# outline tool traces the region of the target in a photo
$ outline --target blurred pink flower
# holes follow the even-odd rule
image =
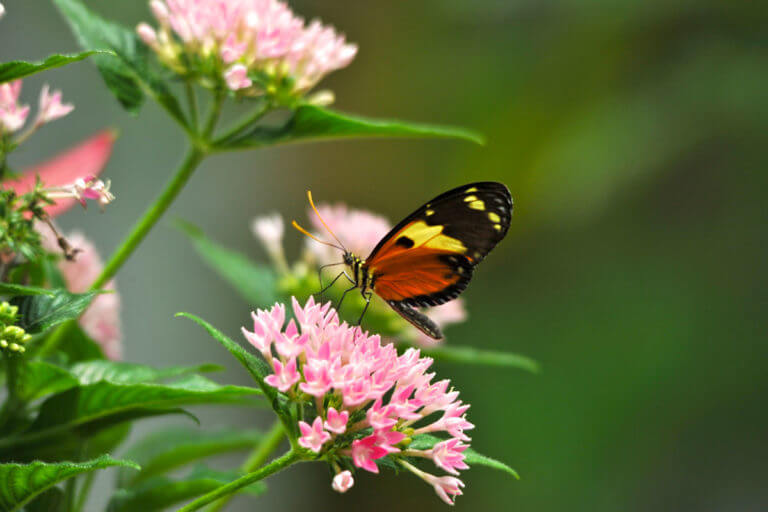
[[[114,292],[98,295],[78,320],[80,325],[88,336],[98,343],[107,357],[113,360],[122,359],[122,335],[120,319],[120,298],[115,289],[115,283],[113,279],[103,288]],[[82,293],[88,291],[103,269],[103,263],[99,254],[92,242],[79,232],[73,232],[66,237],[69,243],[78,250],[75,259],[71,261],[62,258],[58,266],[68,290],[74,293]],[[38,224],[42,237],[43,247],[52,252],[59,252],[56,236],[45,224]]]
[[[25,123],[31,108],[27,105],[22,105],[18,102],[22,86],[22,80],[16,80],[11,82],[0,84],[0,132],[11,133],[17,131],[22,128]]]
[[[357,46],[349,43],[331,27],[322,25],[317,19],[308,25],[284,3],[276,0],[200,0],[190,1],[168,0],[152,0],[150,4],[153,14],[160,25],[157,32],[143,22],[137,28],[140,38],[157,53],[159,58],[173,68],[181,67],[180,54],[218,55],[224,65],[236,64],[236,68],[228,66],[225,78],[230,89],[235,90],[251,87],[251,81],[246,76],[252,72],[265,73],[278,81],[287,75],[293,79],[293,91],[302,93],[310,89],[328,73],[347,66],[357,54]],[[173,33],[182,44],[175,42]]]
[[[363,210],[349,208],[343,204],[330,205],[326,204],[318,204],[318,211],[329,227],[349,251],[363,258],[367,257],[376,245],[391,229],[391,224],[385,217]],[[319,244],[309,238],[306,243],[309,250],[316,258],[320,264],[335,263],[341,261],[341,255],[338,249]],[[315,213],[309,208],[308,216],[317,236],[322,239],[329,239],[330,236]]]
[[[76,182],[84,177],[94,178],[102,172],[111,154],[116,137],[114,132],[106,130],[98,133],[85,141],[45,162],[25,170],[20,176],[14,179],[4,181],[3,186],[13,188],[17,194],[23,194],[34,190],[37,175],[47,187],[62,187],[71,186]],[[74,206],[78,200],[73,194],[68,197],[57,199],[56,204],[46,207],[46,212],[51,216],[57,216]]]
[[[294,318],[286,324],[286,307],[277,303],[270,311],[260,310],[252,314],[253,331],[242,330],[249,343],[260,352],[273,369],[274,374],[267,377],[266,382],[292,398],[300,391],[315,397],[317,415],[311,425],[300,420],[300,445],[316,453],[334,449],[335,454],[351,458],[356,467],[378,474],[377,460],[388,457],[399,463],[404,456],[428,458],[447,471],[453,473],[466,468],[463,451],[469,446],[459,443],[470,439],[464,432],[475,427],[466,418],[467,405],[458,400],[459,392],[449,388],[448,379],[432,383],[435,373],[427,373],[433,360],[421,356],[418,349],[409,348],[401,356],[393,345],[382,343],[380,337],[340,322],[337,313],[329,303],[317,305],[311,297],[303,307],[292,298]],[[447,434],[451,439],[438,443],[430,450],[408,450],[406,440],[416,435],[436,432]],[[340,492],[349,488],[353,482],[337,475],[332,486]],[[367,430],[366,435],[359,438],[347,437],[346,446],[338,435]],[[298,380],[281,378],[288,366],[298,372]],[[445,485],[437,485],[431,482],[441,497],[445,494],[455,496]],[[323,404],[330,402],[336,406],[325,409]],[[421,478],[436,477],[420,472]],[[353,424],[347,424],[353,416],[357,418]]]
[[[4,8],[3,4],[0,4],[0,19],[4,16],[5,12],[5,8]]]

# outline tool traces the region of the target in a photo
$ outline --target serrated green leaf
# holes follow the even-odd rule
[[[226,348],[246,369],[260,386],[264,386],[269,390],[269,394],[275,395],[274,388],[263,383],[263,378],[272,373],[267,363],[255,355],[247,351],[240,345],[229,338],[203,319],[189,313],[181,312],[174,316],[188,318],[206,330],[208,334]]]
[[[9,283],[0,283],[0,295],[11,296],[18,296],[41,295],[53,296],[54,294],[53,290],[30,286],[26,286]]]
[[[281,144],[337,139],[369,137],[427,138],[450,138],[467,140],[479,144],[485,143],[483,136],[468,129],[416,123],[394,120],[375,119],[348,114],[312,105],[305,104],[298,107],[284,124],[276,127],[257,126],[245,133],[219,143],[218,147],[225,149],[244,149]]]
[[[264,377],[272,373],[265,361],[247,351],[241,346],[222,333],[205,321],[189,313],[177,313],[176,316],[190,319],[206,330],[208,334],[228,350],[246,369],[254,379],[274,410],[281,419],[287,430],[296,429],[296,423],[291,418],[290,413],[275,389],[264,382]]]
[[[506,464],[490,457],[480,454],[471,448],[467,448],[463,453],[465,457],[465,461],[469,466],[480,465],[492,468],[506,473],[514,478],[519,480],[519,476],[516,471]],[[412,442],[407,448],[417,450],[423,450],[432,448],[435,444],[445,440],[434,436],[426,434],[422,434],[413,437]]]
[[[425,348],[421,348],[422,355],[433,358],[437,361],[442,361],[474,365],[504,367],[524,369],[532,373],[538,373],[540,369],[538,363],[534,360],[528,357],[508,352],[480,350],[470,347],[449,346],[436,346]]]
[[[189,237],[201,258],[216,272],[234,287],[251,306],[258,307],[264,307],[272,304],[277,300],[276,285],[277,278],[273,270],[266,266],[258,265],[240,253],[226,248],[209,239],[199,228],[187,222],[179,220],[175,223],[179,229]]]
[[[80,384],[85,385],[91,384],[101,381],[107,381],[117,384],[131,384],[153,382],[195,373],[203,373],[223,370],[222,366],[211,364],[205,364],[193,367],[172,367],[160,369],[145,365],[123,362],[104,360],[97,360],[78,363],[70,367],[70,372],[78,379]]]
[[[134,384],[120,384],[104,381],[77,387],[52,396],[43,402],[37,417],[27,430],[19,434],[0,439],[0,457],[4,457],[10,452],[24,446],[37,443],[42,439],[48,439],[74,431],[83,436],[90,436],[102,429],[127,421],[163,414],[179,412],[178,407],[196,404],[221,404],[242,402],[244,398],[261,393],[257,389],[238,386],[222,386],[201,376],[191,375],[169,384],[144,383]]]
[[[35,462],[26,465],[18,464],[0,464],[0,510],[11,512],[18,510],[26,503],[58,483],[83,473],[115,466],[125,466],[139,468],[139,466],[129,461],[117,460],[105,455],[96,459],[82,463],[64,462],[53,463]]]
[[[0,84],[14,80],[20,79],[42,71],[55,68],[80,61],[92,55],[107,52],[101,51],[87,51],[77,54],[56,54],[48,56],[45,60],[35,62],[19,61],[20,60],[0,63]]]
[[[71,293],[65,290],[53,290],[53,295],[32,295],[17,297],[11,302],[19,307],[18,314],[19,318],[18,325],[31,334],[43,332],[60,323],[79,317],[99,292],[88,292],[80,294]]]
[[[236,479],[243,475],[232,472],[221,472],[202,467],[194,469],[186,478],[177,481],[166,477],[155,477],[129,489],[121,489],[116,492],[109,505],[108,512],[126,512],[138,510],[145,512],[151,512],[165,509],[173,505],[187,501],[213,490]],[[243,488],[240,492],[256,495],[262,494],[267,488],[261,481]]]
[[[119,487],[133,486],[143,481],[208,457],[225,453],[253,448],[261,440],[262,435],[259,431],[253,430],[209,432],[184,428],[175,428],[152,434],[129,449],[125,456],[138,462],[142,467],[142,471],[136,474],[130,474],[130,480],[125,479],[127,475],[120,473]]]
[[[18,385],[18,391],[20,399],[25,402],[30,402],[50,394],[59,393],[79,385],[78,380],[66,370],[52,364],[42,361],[33,360],[19,366]]]
[[[80,45],[85,49],[90,50],[104,49],[113,52],[116,57],[101,55],[95,57],[97,66],[109,88],[127,110],[137,113],[143,102],[145,91],[149,94],[175,119],[183,125],[187,126],[186,118],[177,100],[163,81],[149,67],[147,46],[140,42],[134,30],[104,19],[92,12],[80,0],[53,0],[69,24]]]

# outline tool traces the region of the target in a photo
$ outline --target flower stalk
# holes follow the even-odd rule
[[[180,512],[191,512],[200,509],[206,505],[232,494],[247,486],[252,484],[282,470],[295,463],[302,461],[301,456],[295,450],[290,450],[261,468],[216,489],[204,495],[183,507],[177,510]]]

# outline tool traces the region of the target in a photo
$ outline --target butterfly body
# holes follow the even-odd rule
[[[506,234],[510,223],[513,206],[512,198],[506,186],[496,182],[477,182],[453,189],[433,199],[412,213],[395,226],[378,244],[367,258],[363,259],[345,250],[344,261],[352,275],[345,274],[354,288],[358,288],[368,302],[374,292],[404,318],[430,337],[440,339],[442,334],[438,326],[425,315],[414,308],[420,308],[437,306],[454,299],[465,290],[472,277],[474,269]]]

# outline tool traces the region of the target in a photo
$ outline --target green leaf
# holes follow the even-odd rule
[[[237,473],[213,471],[207,468],[201,467],[195,469],[184,480],[173,480],[166,477],[156,477],[143,482],[139,485],[130,489],[121,489],[116,492],[109,505],[108,512],[126,512],[140,510],[144,512],[149,512],[163,510],[173,505],[184,502],[211,491],[236,479],[242,475]],[[263,494],[267,487],[261,482],[257,482],[239,491],[255,495]]]
[[[53,0],[69,24],[79,43],[84,49],[91,50],[103,49],[113,52],[115,56],[99,55],[95,57],[96,64],[109,88],[127,111],[138,112],[143,102],[145,92],[149,94],[176,120],[187,127],[186,118],[177,100],[172,94],[167,86],[149,67],[147,47],[141,43],[133,30],[102,18],[91,11],[79,0]]]
[[[79,385],[78,380],[64,369],[49,363],[42,361],[34,360],[19,366],[19,373],[18,390],[20,399],[25,402],[30,402],[47,395],[61,392]]]
[[[163,474],[195,461],[216,455],[236,451],[251,449],[262,439],[262,435],[259,431],[253,430],[209,432],[191,429],[174,428],[152,434],[135,445],[127,451],[125,456],[138,462],[142,467],[142,471],[137,474],[132,474],[130,480],[126,479],[126,474],[120,472],[120,487],[133,486],[143,481]]]
[[[11,512],[17,510],[36,496],[44,492],[58,483],[81,474],[100,469],[116,466],[125,466],[140,469],[139,466],[129,461],[117,460],[105,455],[96,459],[82,463],[64,462],[52,463],[34,462],[26,465],[18,464],[0,464],[0,510]]]
[[[205,329],[208,333],[212,337],[222,345],[246,368],[258,385],[265,396],[269,401],[271,406],[283,423],[287,431],[294,432],[297,427],[291,416],[287,407],[277,390],[264,382],[264,377],[272,373],[266,362],[249,352],[205,321],[189,313],[177,313],[176,316],[190,319]]]
[[[48,56],[45,60],[36,62],[14,61],[0,63],[0,84],[14,80],[20,79],[36,73],[66,65],[71,63],[78,62],[92,55],[100,53],[108,53],[101,51],[88,51],[77,54],[56,54]]]
[[[80,384],[85,385],[91,384],[101,381],[107,381],[117,384],[133,384],[157,381],[194,373],[212,372],[222,370],[222,366],[211,364],[205,364],[193,367],[172,367],[161,369],[139,364],[104,360],[95,360],[74,364],[69,371],[78,379]]]
[[[421,348],[422,355],[430,357],[437,361],[441,361],[475,365],[515,368],[526,370],[532,373],[538,373],[540,369],[539,365],[536,361],[525,356],[507,352],[480,350],[469,347],[447,346],[435,346],[427,348]]]
[[[235,288],[248,303],[252,306],[264,307],[277,301],[276,288],[276,275],[269,267],[256,264],[240,253],[226,248],[212,241],[197,227],[184,221],[179,220],[175,223],[179,229],[189,237],[198,253],[207,264]]]
[[[469,466],[477,465],[481,465],[507,473],[514,478],[519,480],[519,476],[515,470],[506,464],[497,460],[478,453],[471,448],[467,448],[463,453],[465,457],[465,461]],[[408,447],[409,449],[420,450],[431,449],[435,444],[445,440],[434,436],[426,434],[422,434],[413,437],[412,443]]]
[[[90,436],[102,429],[127,421],[164,414],[177,413],[180,406],[196,404],[211,404],[242,403],[244,398],[260,393],[258,389],[236,386],[221,386],[210,380],[197,375],[190,375],[169,384],[144,383],[132,384],[119,384],[103,381],[70,389],[44,400],[36,419],[25,432],[0,439],[0,458],[14,450],[75,431],[82,436]]]
[[[391,120],[374,119],[347,114],[311,105],[305,104],[297,108],[293,114],[283,125],[276,127],[258,126],[245,133],[219,143],[221,149],[245,149],[271,145],[336,139],[370,137],[435,138],[451,138],[467,140],[479,144],[484,144],[484,138],[478,133],[461,128],[422,124]]]
[[[19,325],[29,333],[36,333],[43,332],[58,324],[69,320],[78,318],[99,292],[88,292],[80,294],[71,293],[65,290],[54,290],[52,295],[31,295],[15,298],[12,302],[19,307]]]
[[[9,283],[0,283],[0,295],[13,296],[43,295],[51,296],[55,295],[53,290],[30,286],[26,286]]]
[[[106,358],[100,345],[86,334],[78,324],[71,323],[66,326],[67,331],[64,340],[58,345],[58,349],[62,354],[66,356],[66,363],[71,364],[83,361],[102,360]]]

